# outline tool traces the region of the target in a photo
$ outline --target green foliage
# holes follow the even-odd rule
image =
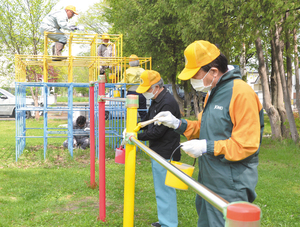
[[[73,100],[73,102],[89,102],[89,97],[75,97],[74,95]],[[57,98],[57,102],[68,102],[68,97],[66,96],[58,96]]]
[[[26,1],[18,0],[2,0],[0,7],[0,40],[3,45],[4,43],[4,51],[7,51],[13,54],[38,54],[42,47],[41,39],[42,35],[40,34],[39,29],[41,22],[44,16],[49,13],[53,6],[56,4],[57,0],[30,0]]]
[[[89,32],[93,32],[95,33],[102,34],[108,31],[109,27],[110,27],[106,20],[104,12],[104,8],[107,6],[104,0],[100,2],[96,3],[92,6],[84,13],[80,14],[80,16],[78,19],[78,24],[82,24],[85,26],[85,30]]]
[[[131,54],[135,54],[139,56],[151,56],[153,61],[152,68],[160,72],[160,73],[167,83],[168,82],[175,81],[178,70],[179,72],[178,66],[182,69],[184,60],[183,55],[184,45],[181,39],[180,31],[177,28],[177,24],[179,20],[178,16],[173,6],[167,1],[138,1],[132,0],[126,1],[116,0],[110,1],[108,1],[110,7],[106,9],[106,12],[109,22],[113,24],[115,31],[119,32],[124,34],[124,53],[127,57]]]

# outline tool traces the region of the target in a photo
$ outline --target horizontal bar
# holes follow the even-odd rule
[[[122,102],[126,102],[126,98],[120,98],[106,97],[101,97],[102,100],[107,101],[115,101]]]
[[[134,143],[153,159],[156,161],[166,169],[172,173],[176,176],[186,184],[199,195],[208,202],[221,212],[223,213],[223,209],[230,203],[203,185],[196,181],[167,161],[162,157],[142,143],[137,139],[134,137],[130,137],[130,141],[134,142]]]

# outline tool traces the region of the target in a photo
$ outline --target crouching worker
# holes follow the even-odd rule
[[[74,135],[73,142],[73,148],[85,149],[90,145],[89,135]],[[89,124],[86,120],[86,117],[85,117],[81,115],[73,123],[73,129],[80,129],[85,130],[83,131],[89,130]],[[68,148],[68,140],[69,139],[65,140],[63,144],[64,148]]]
[[[78,27],[71,25],[68,24],[68,20],[72,18],[75,14],[78,15],[75,6],[70,5],[66,7],[65,8],[65,9],[53,12],[51,12],[43,19],[40,27],[40,31],[42,35],[44,35],[44,31],[50,32],[50,34],[48,34],[48,38],[54,41],[56,43],[55,44],[52,48],[52,54],[57,56],[61,56],[62,55],[62,51],[64,47],[67,42],[68,37],[60,30],[62,29],[72,31],[78,30]],[[63,60],[63,58],[60,59],[58,58],[55,60]]]

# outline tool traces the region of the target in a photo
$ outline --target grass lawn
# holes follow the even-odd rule
[[[70,158],[68,151],[62,148],[63,138],[50,139],[48,143],[47,160],[43,160],[43,139],[27,139],[27,146],[18,162],[15,162],[15,121],[0,121],[0,226],[113,226],[122,226],[123,211],[124,165],[114,163],[114,149],[107,147],[106,156],[106,222],[98,221],[99,211],[99,191],[88,188],[86,182],[89,182],[89,150],[74,150],[74,157]],[[278,142],[264,137],[260,152],[259,181],[256,191],[258,195],[254,203],[260,206],[263,214],[261,226],[275,227],[280,226],[300,226],[300,184],[299,171],[300,151],[299,146],[288,140]],[[141,151],[137,151],[135,202],[135,227],[150,226],[157,218],[150,158]],[[184,191],[177,190],[179,226],[196,226],[197,218],[194,203],[195,193],[190,190]],[[56,127],[67,122],[59,120],[49,120],[48,127]],[[27,124],[34,128],[42,127],[42,121],[38,122],[31,118]],[[183,152],[182,162],[190,164],[194,161]],[[39,135],[43,132],[38,130],[30,130],[27,135]],[[266,118],[265,134],[270,134],[271,130]],[[197,167],[193,175],[195,179],[198,172]],[[96,180],[98,180],[98,174],[96,170]]]

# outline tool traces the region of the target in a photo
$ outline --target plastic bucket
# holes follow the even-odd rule
[[[114,80],[116,79],[116,74],[111,74],[110,72],[109,77],[109,79]]]
[[[121,146],[118,148],[116,148],[115,155],[115,163],[124,164],[125,164],[125,149]]]
[[[188,189],[188,186],[184,183],[178,178],[173,174],[171,172],[167,171],[165,182],[165,185],[175,188],[175,189],[186,190]],[[191,177],[193,173],[195,167],[191,165],[190,165],[175,161],[171,161],[171,165],[172,164],[186,174]]]
[[[114,90],[113,93],[115,98],[118,97],[120,97],[120,91],[118,90]]]

